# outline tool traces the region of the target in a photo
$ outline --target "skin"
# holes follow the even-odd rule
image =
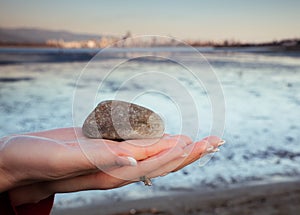
[[[217,147],[223,143],[220,138],[212,136],[193,143],[189,137],[182,135],[171,136],[166,134],[161,139],[153,140],[145,139],[116,142],[110,140],[86,138],[82,133],[80,128],[62,128],[46,131],[5,137],[0,140],[0,192],[8,191],[12,204],[16,206],[27,203],[35,203],[53,194],[58,193],[97,189],[103,190],[117,188],[132,183],[137,182],[141,176],[146,176],[149,178],[153,178],[164,175],[178,170],[193,162],[208,153],[212,153]],[[133,157],[137,162],[133,164],[127,157]]]

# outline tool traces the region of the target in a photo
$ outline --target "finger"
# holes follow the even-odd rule
[[[215,136],[209,136],[203,139],[204,140],[208,141],[210,145],[211,145],[215,148],[216,148],[224,144],[226,142],[219,137]]]
[[[109,147],[105,142],[105,140],[98,140],[98,143],[92,143],[84,142],[80,144],[73,143],[75,144],[66,145],[58,152],[52,155],[52,161],[51,165],[54,173],[62,176],[53,179],[59,179],[63,178],[72,177],[79,175],[95,172],[95,170],[104,170],[109,169],[114,167],[127,166],[136,166],[136,161],[131,155],[130,151],[121,148],[115,145]]]
[[[152,172],[149,176],[151,178],[168,174],[169,172],[176,171],[184,167],[198,159],[203,156],[214,151],[217,147],[223,144],[221,139],[217,137],[212,136],[205,138],[202,140],[188,146],[184,149],[185,153],[182,157],[175,160],[163,166],[159,169],[156,171]]]
[[[104,189],[110,186],[117,186],[122,184],[126,184],[132,180],[138,180],[139,177],[147,174],[159,168],[170,161],[179,157],[183,154],[183,149],[177,146],[177,147],[164,151],[159,154],[148,159],[137,163],[137,166],[126,166],[120,167],[116,169],[110,170],[103,170],[107,171],[105,176],[101,173],[96,173],[83,176],[79,176],[69,179],[63,179],[51,182],[51,188],[57,192],[67,189],[68,192],[80,190],[91,189]]]
[[[183,156],[171,162],[166,164],[159,169],[151,173],[149,176],[151,178],[159,176],[163,176],[171,172],[174,172],[179,170],[198,159],[207,153],[207,149],[210,147],[209,143],[205,140],[203,140],[196,143],[190,145],[185,148]]]
[[[154,178],[160,176],[164,176],[171,172],[172,172],[180,166],[185,160],[185,158],[181,156],[181,157],[178,158],[173,160],[157,169],[152,172],[147,174],[147,177],[150,178]]]
[[[192,143],[192,140],[188,137],[183,135],[179,135],[173,136],[165,135],[162,139],[158,140],[153,144],[148,144],[154,141],[152,140],[134,140],[126,141],[122,142],[119,146],[123,148],[125,148],[129,150],[135,158],[137,160],[143,160],[159,153],[162,151],[178,146],[183,148],[184,147]]]
[[[182,156],[183,152],[183,149],[179,147],[175,147],[175,148],[162,152],[157,155],[147,159],[143,161],[138,162],[138,165],[135,167],[130,167],[128,166],[124,167],[114,170],[108,172],[108,174],[112,175],[113,177],[123,179],[124,181],[133,180],[139,180],[139,177],[146,175],[150,173],[164,165],[172,160],[176,159],[181,156]]]
[[[165,134],[165,138],[160,140],[153,145],[145,146],[148,142],[153,140],[144,139],[134,140],[129,141],[117,142],[109,140],[97,139],[93,139],[92,142],[83,140],[79,147],[82,151],[78,150],[74,152],[85,156],[81,159],[85,159],[89,161],[88,165],[95,167],[96,166],[102,170],[106,170],[114,166],[133,165],[137,164],[135,160],[144,160],[161,152],[165,150],[173,148],[177,146],[183,148],[187,145],[192,143],[192,141],[189,137],[182,135],[171,136]],[[105,151],[110,152],[99,155],[101,151]]]
[[[202,140],[188,146],[184,149],[185,153],[187,156],[184,160],[181,165],[177,167],[174,171],[176,171],[197,160],[203,156],[209,153],[213,153],[213,152],[217,151],[218,147],[225,143],[221,138],[214,136],[210,136],[203,139]]]
[[[138,166],[130,168],[126,167],[119,168],[115,170],[110,171],[107,173],[97,174],[94,179],[97,189],[106,189],[114,187],[118,187],[126,185],[132,183],[136,181],[140,181],[139,177],[147,175],[156,170],[159,169],[167,163],[172,162],[170,161],[176,160],[179,164],[178,158],[182,157],[183,151],[181,147],[177,147],[172,149],[166,150],[155,156],[143,161],[138,162]],[[160,172],[170,171],[174,169],[174,162],[172,168],[164,169]],[[103,180],[110,183],[99,183]],[[95,189],[94,187],[90,189]],[[91,183],[88,184],[91,185]]]

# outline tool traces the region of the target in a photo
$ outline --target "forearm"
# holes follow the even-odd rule
[[[57,153],[51,153],[51,149],[55,147],[55,143],[50,139],[26,135],[10,135],[0,139],[0,192],[2,192],[13,188],[19,186],[32,183],[38,180],[43,178],[43,174],[40,174],[44,168],[47,169],[47,166],[51,165],[50,159],[46,159],[48,154],[59,154],[59,152],[55,151]]]
[[[4,157],[4,150],[6,143],[9,139],[11,137],[7,136],[0,139],[0,193],[1,193],[13,187],[13,180],[11,175],[10,175],[8,170],[5,164]]]

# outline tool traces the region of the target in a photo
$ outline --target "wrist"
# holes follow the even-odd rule
[[[37,203],[42,200],[45,199],[54,194],[49,188],[48,190],[47,182],[42,182],[38,183],[27,185],[10,190],[8,192],[11,203],[13,206],[17,206],[25,204]]]
[[[8,178],[10,177],[7,177],[7,175],[4,170],[0,167],[0,193],[4,192],[8,190],[13,187],[13,183],[11,183],[11,182]],[[1,167],[1,163],[0,165]]]

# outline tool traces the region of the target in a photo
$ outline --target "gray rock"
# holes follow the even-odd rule
[[[134,104],[122,101],[112,100],[100,102],[98,105],[91,113],[84,122],[82,130],[84,135],[90,138],[101,138],[115,140],[124,140],[146,138],[159,138],[163,136],[164,130],[164,123],[160,116],[152,111],[144,107]]]

